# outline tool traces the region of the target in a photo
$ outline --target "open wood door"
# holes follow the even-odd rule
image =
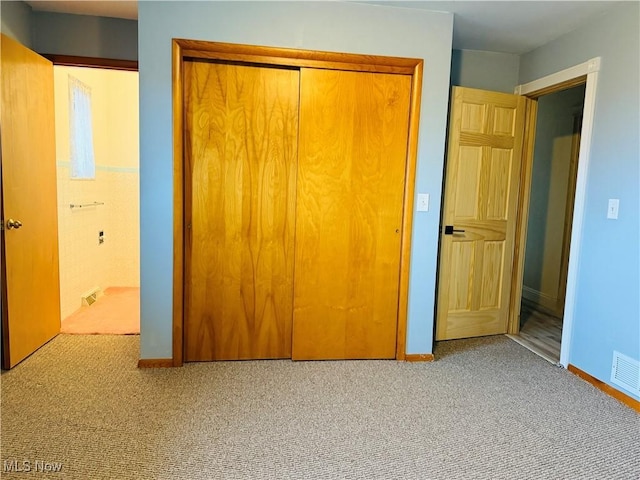
[[[436,340],[444,340],[507,333],[521,168],[526,100],[523,96],[458,87],[453,88],[446,175],[437,310]]]
[[[2,34],[1,39],[1,63],[2,103],[0,109],[1,137],[2,216],[2,368],[10,369],[60,332],[60,305],[58,251],[53,69],[52,63]]]

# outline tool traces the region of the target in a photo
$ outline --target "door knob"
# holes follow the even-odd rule
[[[23,226],[21,222],[17,220],[9,219],[6,224],[8,230],[14,229],[18,229]]]
[[[463,233],[466,231],[463,229],[455,229],[453,225],[446,225],[445,228],[445,235],[451,235],[455,233]]]

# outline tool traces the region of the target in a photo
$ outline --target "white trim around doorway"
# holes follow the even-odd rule
[[[586,75],[585,96],[576,185],[569,258],[560,356],[559,364],[564,368],[568,368],[574,318],[581,243],[583,232],[583,222],[586,200],[586,193],[593,123],[595,108],[598,73],[601,61],[600,57],[596,57],[585,62],[541,78],[528,83],[516,86],[515,94],[534,97],[536,92]]]

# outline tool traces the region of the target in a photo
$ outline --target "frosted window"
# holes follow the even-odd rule
[[[69,77],[70,130],[71,170],[71,179],[95,179],[95,164],[92,123],[91,106],[91,88],[70,75]]]

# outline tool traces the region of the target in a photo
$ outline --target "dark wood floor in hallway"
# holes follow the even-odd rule
[[[509,336],[514,340],[552,363],[558,363],[560,358],[560,354],[562,330],[562,319],[558,318],[537,310],[523,303],[521,310],[521,323],[519,335]]]

